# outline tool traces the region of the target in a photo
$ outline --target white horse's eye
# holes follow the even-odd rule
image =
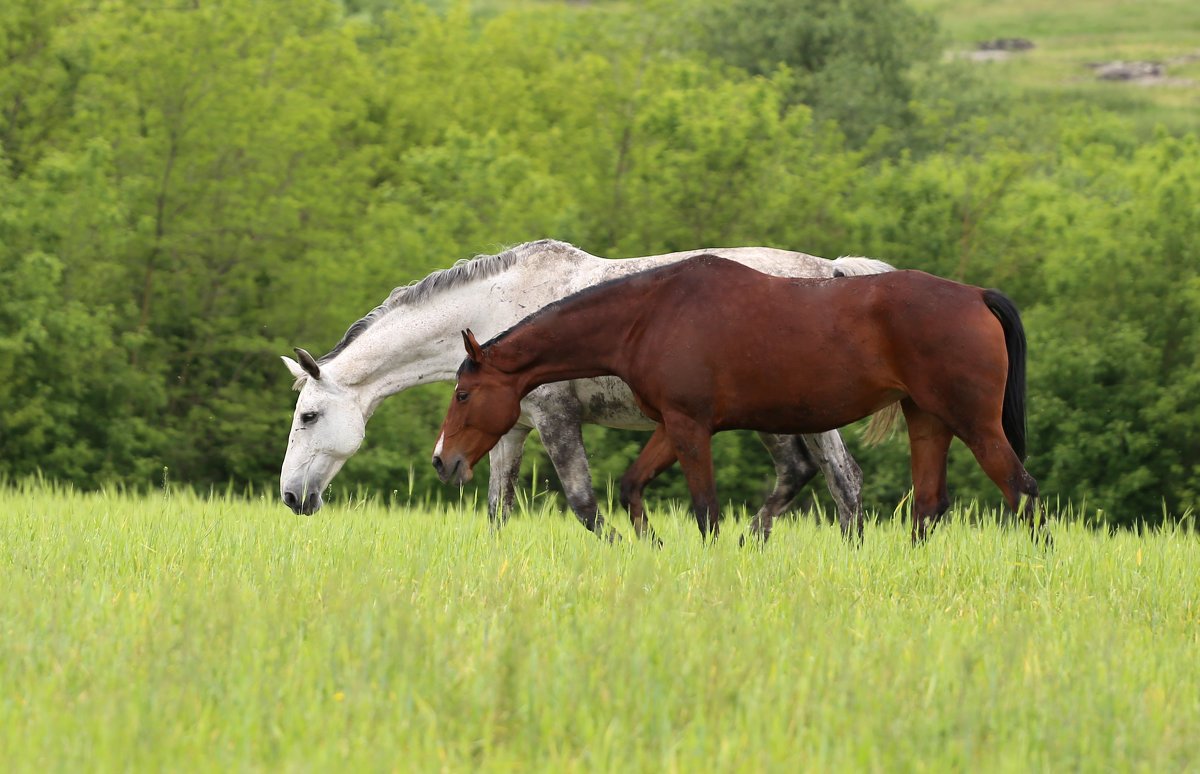
[[[314,423],[318,417],[318,412],[306,412],[300,415],[301,423],[306,425]]]

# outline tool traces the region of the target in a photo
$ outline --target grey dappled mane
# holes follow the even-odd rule
[[[384,301],[359,320],[353,323],[335,347],[317,360],[318,364],[324,364],[336,357],[364,332],[389,312],[401,306],[418,304],[438,293],[474,280],[482,279],[496,275],[535,254],[552,252],[569,257],[587,256],[584,252],[567,243],[549,239],[520,244],[495,255],[478,255],[473,258],[461,260],[448,269],[434,272],[422,279],[408,285],[395,288]]]

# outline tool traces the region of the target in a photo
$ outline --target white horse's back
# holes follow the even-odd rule
[[[850,256],[843,256],[831,261],[835,266],[835,271],[841,271],[844,276],[856,276],[876,274],[894,271],[895,267],[881,260],[864,257]]]
[[[800,252],[768,247],[755,246],[747,247],[706,248],[635,258],[608,260],[603,271],[605,279],[621,276],[690,258],[698,255],[709,254],[733,260],[770,275],[784,277],[809,277],[813,278],[875,274],[893,271],[894,267],[884,261],[861,257],[842,257],[832,260]]]

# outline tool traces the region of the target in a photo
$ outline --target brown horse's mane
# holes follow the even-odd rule
[[[568,243],[550,239],[545,239],[521,244],[494,255],[481,255],[459,261],[449,268],[434,272],[423,278],[410,284],[393,289],[387,298],[363,317],[351,325],[340,341],[327,353],[318,359],[318,364],[324,364],[335,358],[376,322],[390,312],[402,306],[419,304],[444,291],[473,281],[492,277],[527,259],[532,255],[553,252],[563,257],[578,259],[588,254]]]

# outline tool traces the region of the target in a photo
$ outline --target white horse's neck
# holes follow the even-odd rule
[[[371,415],[382,400],[405,389],[428,383],[453,381],[465,354],[460,332],[469,327],[482,342],[507,329],[545,305],[596,282],[607,264],[614,263],[562,245],[559,249],[530,250],[529,254],[495,275],[459,280],[410,303],[401,303],[378,318],[332,359],[321,365],[322,372],[347,389],[354,391],[366,417]]]

